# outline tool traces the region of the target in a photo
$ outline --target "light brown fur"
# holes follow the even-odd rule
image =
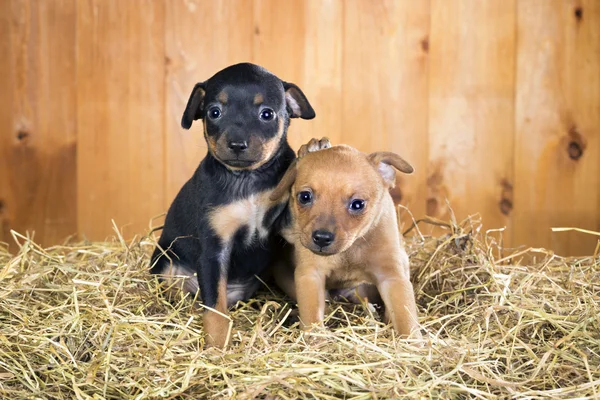
[[[207,346],[212,347],[225,348],[229,340],[230,326],[230,319],[226,316],[228,315],[227,298],[227,283],[225,279],[220,279],[219,281],[217,303],[214,309],[220,313],[218,313],[208,309],[204,314],[204,321],[203,323],[206,334],[205,342]]]
[[[257,93],[254,97],[253,101],[254,105],[258,105],[263,103],[264,102],[264,98],[262,94],[261,93]]]
[[[269,232],[267,228],[263,226],[264,215],[271,206],[276,204],[269,199],[272,190],[267,190],[228,204],[223,206],[214,208],[209,214],[209,221],[212,228],[222,240],[226,242],[230,241],[234,234],[244,225],[252,232],[257,231],[260,237],[264,238],[268,236]]]
[[[326,289],[352,288],[362,284],[372,284],[376,286],[386,306],[386,316],[400,335],[421,338],[413,289],[410,279],[409,261],[397,226],[396,209],[388,189],[394,185],[395,172],[391,165],[406,173],[412,172],[412,166],[393,153],[375,153],[368,156],[348,146],[336,146],[332,148],[307,154],[308,150],[314,150],[309,147],[299,152],[300,160],[290,168],[270,198],[282,195],[291,188],[289,203],[293,219],[292,226],[285,236],[295,245],[295,269],[293,275],[284,271],[273,271],[281,288],[298,301],[301,323],[305,329],[322,321],[324,313]],[[323,229],[335,233],[335,241],[329,246],[320,249],[312,240],[312,232]],[[303,206],[297,201],[298,193],[309,189],[313,194],[313,203],[309,206]],[[357,198],[364,200],[366,205],[362,213],[349,213],[348,203]]]

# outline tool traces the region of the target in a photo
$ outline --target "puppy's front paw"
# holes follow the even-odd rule
[[[302,158],[308,153],[326,149],[331,147],[331,143],[327,137],[324,137],[319,140],[313,137],[307,144],[302,145],[298,151],[298,158]]]

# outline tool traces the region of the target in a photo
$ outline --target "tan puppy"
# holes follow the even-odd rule
[[[396,208],[388,190],[395,185],[395,168],[404,173],[413,173],[413,167],[399,156],[389,152],[379,152],[367,155],[345,145],[341,145],[310,153],[305,145],[299,152],[299,159],[292,165],[271,195],[271,200],[285,199],[289,195],[289,206],[292,217],[292,224],[283,234],[294,246],[295,270],[282,269],[283,263],[273,271],[278,284],[291,297],[297,300],[302,325],[305,329],[324,320],[326,289],[352,288],[364,283],[375,284],[386,307],[386,318],[401,335],[420,338],[413,287],[410,281],[409,261],[397,224]],[[360,285],[364,290],[369,285]]]

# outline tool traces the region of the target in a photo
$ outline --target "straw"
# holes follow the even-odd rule
[[[0,397],[13,399],[232,398],[332,399],[437,398],[597,398],[600,393],[600,263],[599,257],[561,258],[543,249],[519,249],[512,251],[501,248],[501,231],[481,232],[481,224],[473,217],[459,223],[429,219],[417,223],[406,241],[425,340],[424,345],[397,337],[390,326],[383,324],[377,311],[365,305],[330,303],[324,329],[308,335],[299,330],[295,306],[274,287],[264,288],[250,301],[240,304],[229,313],[233,322],[231,344],[227,350],[203,349],[202,310],[188,295],[164,296],[155,278],[148,273],[149,256],[156,242],[149,236],[127,242],[119,235],[107,243],[79,242],[44,249],[22,235],[13,233],[19,245],[13,255],[0,245]],[[449,233],[438,237],[424,236],[428,224],[445,227]],[[535,264],[525,263],[534,254]]]

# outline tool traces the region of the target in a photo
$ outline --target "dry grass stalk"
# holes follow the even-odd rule
[[[423,236],[417,227],[408,240],[421,319],[427,342],[424,348],[396,338],[389,326],[383,325],[369,307],[341,304],[331,304],[326,330],[307,337],[299,331],[290,305],[279,293],[265,290],[248,303],[241,304],[230,314],[233,321],[232,347],[227,351],[202,350],[201,314],[191,300],[180,297],[167,301],[148,271],[148,258],[155,241],[147,237],[127,243],[120,236],[110,243],[79,243],[43,249],[23,236],[14,234],[20,243],[19,253],[12,255],[0,248],[0,397],[13,399],[184,398],[226,397],[247,398],[332,398],[379,399],[402,396],[414,398],[464,397],[477,398],[599,397],[600,388],[600,258],[565,259],[538,248],[505,255],[493,237],[498,232],[480,233],[477,221],[469,219],[460,224],[446,224],[450,233],[436,238]],[[536,264],[521,264],[532,253],[536,259]]]

